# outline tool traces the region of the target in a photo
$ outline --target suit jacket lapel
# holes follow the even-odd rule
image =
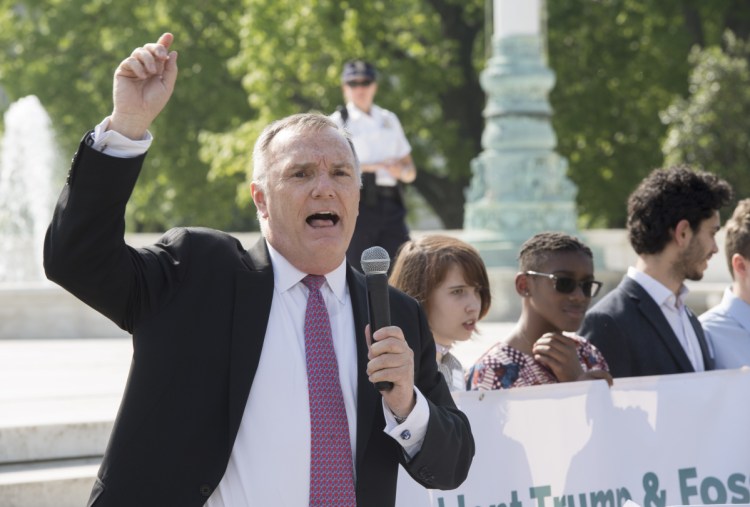
[[[248,270],[239,270],[237,275],[234,299],[233,326],[229,374],[229,411],[230,435],[233,442],[239,428],[254,377],[258,366],[268,322],[273,295],[273,273],[264,239],[260,239],[248,252],[247,261]]]
[[[357,414],[356,461],[355,467],[357,471],[361,470],[361,466],[370,437],[377,409],[380,405],[380,395],[369,380],[367,375],[368,351],[364,330],[369,321],[366,297],[365,277],[354,270],[351,266],[347,266],[347,278],[353,311],[358,362]]]
[[[689,319],[697,337],[701,350],[705,371],[713,370],[715,366],[713,358],[709,350],[706,338],[699,320],[689,308],[686,308]]]
[[[623,282],[623,287],[628,294],[637,301],[637,305],[640,311],[643,315],[654,327],[657,331],[658,336],[666,346],[676,362],[683,371],[688,372],[694,371],[693,366],[674,332],[665,317],[661,309],[653,299],[640,284],[626,276]]]

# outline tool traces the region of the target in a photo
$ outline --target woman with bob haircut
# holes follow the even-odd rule
[[[488,312],[491,302],[488,275],[482,258],[474,247],[456,238],[440,235],[429,235],[404,243],[398,251],[389,280],[390,284],[416,299],[423,307],[436,344],[436,358],[439,368],[451,390],[466,390],[463,366],[450,351],[455,342],[468,340],[477,329],[477,324]]]

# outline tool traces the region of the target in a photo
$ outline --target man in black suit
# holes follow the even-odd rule
[[[399,462],[419,482],[429,488],[453,489],[465,480],[475,449],[467,418],[456,407],[434,361],[435,347],[424,315],[415,301],[396,290],[390,289],[392,326],[368,333],[365,279],[344,261],[357,216],[360,181],[359,165],[351,143],[328,117],[312,114],[296,115],[268,125],[255,145],[252,192],[264,238],[247,252],[232,236],[211,229],[181,228],[168,231],[157,244],[136,250],[123,242],[125,207],[152,139],[146,130],[170,98],[177,76],[177,53],[168,51],[174,37],[165,33],[158,41],[135,50],[115,71],[114,112],[83,140],[74,160],[45,241],[45,270],[52,279],[133,334],[134,358],[121,406],[88,506],[184,506],[233,507],[266,505],[393,506]],[[325,385],[338,393],[338,413],[325,413],[322,421],[343,420],[345,474],[327,478],[327,467],[313,468],[312,394],[315,365],[306,364],[308,295],[314,291],[304,281],[311,277],[324,280],[321,289],[336,379]],[[325,431],[316,463],[324,463],[338,435]],[[313,496],[313,480],[348,490],[317,490]],[[393,382],[391,390],[378,392],[372,383]]]
[[[732,191],[728,183],[708,172],[697,172],[683,166],[653,171],[629,197],[627,227],[631,244],[638,256],[635,267],[630,267],[619,286],[592,307],[584,318],[580,334],[590,340],[605,356],[613,377],[644,376],[709,370],[713,368],[713,359],[700,324],[695,316],[684,303],[687,291],[683,280],[701,280],[710,257],[719,250],[714,237],[720,228],[719,210],[731,200]]]

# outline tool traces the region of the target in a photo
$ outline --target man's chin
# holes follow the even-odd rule
[[[688,273],[686,277],[687,280],[694,281],[701,281],[704,275],[704,272],[694,272],[692,273]]]

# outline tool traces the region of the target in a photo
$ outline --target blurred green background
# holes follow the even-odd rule
[[[257,230],[247,179],[253,142],[264,125],[276,118],[310,109],[330,113],[342,102],[339,79],[342,62],[355,57],[371,60],[382,74],[376,103],[397,113],[412,145],[419,175],[410,192],[445,228],[462,228],[464,191],[470,180],[470,160],[480,153],[485,97],[478,80],[490,52],[491,0],[292,1],[288,0],[140,1],[88,0],[0,1],[0,86],[4,93],[1,108],[26,95],[37,95],[52,118],[61,150],[71,156],[83,134],[110,112],[113,69],[137,46],[156,40],[163,31],[173,32],[181,71],[173,98],[151,130],[156,138],[128,210],[128,229],[134,232],[158,232],[176,225],[200,225],[235,231]],[[559,153],[569,160],[569,176],[578,187],[577,203],[580,228],[624,226],[626,196],[653,167],[684,162],[722,175],[735,186],[737,198],[750,197],[750,45],[750,2],[743,0],[547,0],[547,59],[558,80],[550,96]]]

